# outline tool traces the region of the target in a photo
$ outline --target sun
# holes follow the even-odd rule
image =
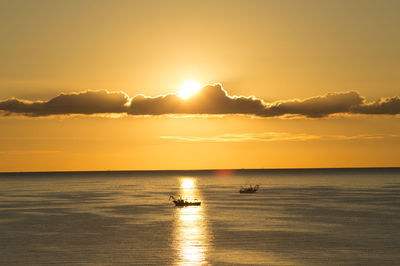
[[[182,98],[183,99],[187,99],[192,95],[196,93],[200,90],[201,86],[202,85],[198,82],[194,80],[190,80],[188,81],[187,81],[182,84],[178,93],[178,96]]]

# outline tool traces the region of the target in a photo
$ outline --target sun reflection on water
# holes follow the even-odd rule
[[[207,264],[207,260],[206,256],[209,243],[209,236],[207,232],[207,225],[205,216],[203,202],[201,206],[197,206],[179,207],[175,208],[176,214],[174,237],[174,244],[177,254],[177,260],[175,264],[180,265],[192,265]],[[193,178],[180,178],[180,194],[182,198],[203,200],[196,186],[196,180]]]

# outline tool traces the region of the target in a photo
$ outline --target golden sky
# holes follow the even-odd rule
[[[400,58],[400,1],[160,1],[12,1],[0,0],[0,145],[0,171],[178,169],[399,166],[400,150]],[[175,95],[186,80],[197,80],[202,90],[185,100]]]

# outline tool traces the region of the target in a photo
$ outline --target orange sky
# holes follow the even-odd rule
[[[381,98],[397,99],[399,95],[400,73],[400,33],[398,29],[400,5],[398,1],[114,1],[17,1],[0,1],[0,104],[14,97],[31,101],[47,101],[63,93],[81,93],[87,90],[123,91],[130,97],[140,94],[152,96],[177,92],[184,80],[197,80],[203,85],[220,82],[229,95],[246,96],[253,95],[267,106],[296,99],[303,100],[332,93],[357,92],[367,105]],[[222,114],[217,116],[201,115],[138,116],[123,114],[113,118],[95,115],[59,115],[32,117],[20,113],[0,116],[0,171],[180,169],[237,168],[340,167],[381,166],[399,166],[400,150],[400,136],[399,115],[357,113],[352,105],[351,110],[317,118],[297,115],[293,118]],[[311,105],[312,111],[319,110],[320,106]],[[220,102],[212,101],[220,109]]]

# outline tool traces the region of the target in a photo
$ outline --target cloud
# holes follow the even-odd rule
[[[400,97],[396,96],[379,100],[374,102],[369,102],[356,91],[331,93],[321,96],[317,96],[301,100],[301,99],[282,100],[270,103],[266,103],[261,99],[251,96],[231,96],[220,84],[216,84],[204,86],[199,93],[192,95],[189,99],[185,100],[179,97],[174,93],[152,97],[139,94],[131,98],[125,93],[121,91],[112,92],[104,90],[98,91],[87,91],[76,93],[63,93],[47,101],[27,101],[14,98],[0,101],[0,111],[5,115],[19,114],[29,116],[69,115],[76,114],[86,115],[97,114],[160,115],[176,114],[205,115],[217,115],[238,114],[262,117],[275,117],[296,116],[314,118],[319,118],[337,114],[377,114],[395,115],[400,113]]]
[[[398,114],[400,113],[400,99],[399,95],[394,97],[381,99],[377,101],[370,103],[363,103],[362,105],[354,106],[352,107],[351,111],[352,113],[367,114],[389,114],[393,115]]]
[[[185,100],[182,99],[175,94],[171,94],[155,97],[147,97],[143,95],[135,96],[132,100],[128,113],[135,115],[149,115],[172,114],[242,114],[261,115],[265,108],[265,103],[261,100],[254,97],[234,96],[229,96],[227,92],[223,89],[221,84],[216,84],[203,87],[199,93],[192,95],[189,99]]]
[[[229,134],[220,134],[222,135],[204,137],[198,136],[160,136],[161,139],[171,140],[179,142],[217,142],[221,143],[226,142],[262,142],[285,141],[298,141],[321,140],[347,140],[364,139],[368,140],[375,139],[381,139],[385,137],[384,135],[371,135],[367,134],[346,136],[344,135],[317,135],[302,133],[304,134],[296,134],[284,132],[265,132],[261,133],[251,133]]]
[[[99,91],[88,91],[77,93],[61,94],[47,101],[28,101],[16,99],[15,98],[0,102],[0,110],[4,111],[7,115],[15,113],[16,114],[22,114],[28,116],[38,116],[59,115],[82,114],[121,113],[126,112],[126,105],[129,104],[129,96],[123,92],[111,92],[104,90]]]
[[[265,116],[280,116],[289,114],[294,115],[300,115],[308,117],[322,117],[327,116],[332,114],[343,113],[350,113],[352,108],[358,106],[364,102],[364,98],[360,96],[357,92],[351,91],[350,92],[338,93],[330,93],[323,96],[312,97],[304,100],[295,100],[281,101],[274,103],[270,104],[265,110]]]
[[[258,142],[281,141],[302,141],[315,139],[319,139],[321,136],[306,134],[291,134],[283,132],[266,132],[262,133],[252,133],[230,134],[223,134],[215,136],[204,137],[196,136],[160,136],[161,139],[174,140],[180,142],[252,142],[256,141]]]

